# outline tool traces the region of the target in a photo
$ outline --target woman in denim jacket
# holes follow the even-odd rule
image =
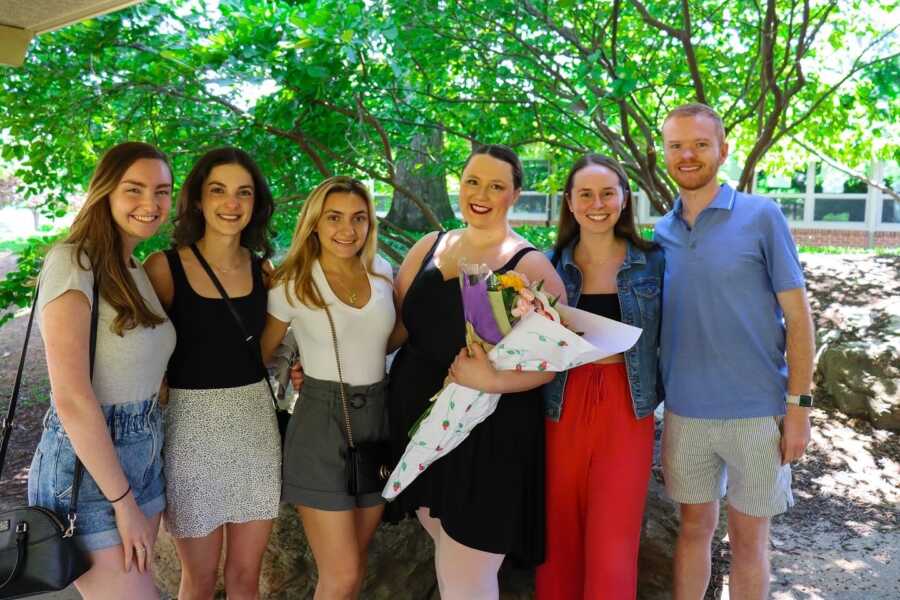
[[[543,388],[546,413],[546,486],[547,538],[546,561],[537,571],[537,599],[541,600],[588,598],[635,598],[636,589],[638,545],[651,465],[654,436],[653,410],[663,397],[657,381],[657,359],[661,290],[664,266],[663,254],[655,245],[640,238],[635,226],[632,194],[621,164],[610,158],[590,153],[577,161],[568,173],[555,248],[548,253],[565,285],[570,305],[644,329],[637,343],[626,352],[560,374]]]

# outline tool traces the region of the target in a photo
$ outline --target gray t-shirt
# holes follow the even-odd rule
[[[140,326],[125,331],[123,336],[117,335],[111,328],[116,316],[115,310],[101,297],[99,307],[95,364],[92,385],[99,402],[104,405],[120,404],[145,400],[158,391],[176,342],[175,328],[169,320],[155,327]],[[83,292],[90,305],[92,301],[93,273],[80,267],[75,259],[75,246],[71,244],[57,244],[46,256],[40,278],[40,288],[36,315],[40,324],[44,307],[69,289]],[[150,309],[162,317],[166,315],[140,262],[134,259],[138,266],[127,270]],[[81,262],[86,266],[88,262],[86,255]]]

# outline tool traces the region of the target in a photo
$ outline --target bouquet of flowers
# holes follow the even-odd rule
[[[638,328],[573,308],[559,305],[542,290],[542,282],[530,283],[524,275],[512,271],[496,276],[484,265],[461,264],[459,269],[467,343],[482,343],[496,369],[527,371],[564,371],[627,350],[636,342],[641,332]],[[438,392],[432,399],[432,404],[410,431],[411,438],[403,455],[389,478],[382,495],[390,501],[432,463],[459,445],[477,425],[495,411],[500,396],[451,383]]]

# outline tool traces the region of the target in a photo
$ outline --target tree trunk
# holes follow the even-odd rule
[[[400,153],[395,166],[395,172],[397,181],[423,199],[441,222],[454,217],[449,200],[446,183],[446,170],[442,162],[443,136],[441,130],[435,130],[428,134],[418,133],[413,137],[410,150]],[[425,218],[421,210],[405,195],[395,190],[387,220],[407,230],[422,231],[429,231],[434,228]]]

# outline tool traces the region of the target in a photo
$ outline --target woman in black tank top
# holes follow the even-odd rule
[[[274,206],[266,181],[251,158],[239,149],[223,148],[209,152],[198,161],[182,187],[173,249],[151,255],[145,265],[153,284],[177,331],[177,344],[167,370],[170,398],[166,414],[165,470],[167,498],[166,527],[175,540],[182,568],[179,597],[213,597],[224,540],[228,537],[225,577],[227,595],[237,597],[256,597],[262,556],[279,504],[281,468],[280,442],[273,405],[264,380],[264,367],[245,342],[244,334],[199,258],[204,258],[226,291],[247,332],[258,340],[266,319],[269,244],[267,228]]]
[[[506,554],[532,566],[543,561],[544,528],[543,491],[543,421],[541,399],[535,388],[552,378],[552,374],[495,371],[480,346],[471,358],[466,355],[463,311],[457,273],[459,262],[484,263],[499,273],[515,268],[533,280],[544,280],[548,292],[565,296],[561,282],[549,261],[511,230],[506,216],[520,192],[523,168],[514,152],[503,146],[484,146],[468,158],[460,183],[460,209],[468,225],[464,229],[425,236],[407,255],[396,281],[407,342],[393,363],[389,385],[389,419],[396,458],[400,456],[409,440],[408,430],[428,406],[430,397],[442,387],[446,378],[466,386],[488,392],[503,393],[495,413],[478,425],[464,442],[425,470],[388,508],[389,521],[416,514],[436,544],[436,566],[442,598],[498,598],[497,571]]]

